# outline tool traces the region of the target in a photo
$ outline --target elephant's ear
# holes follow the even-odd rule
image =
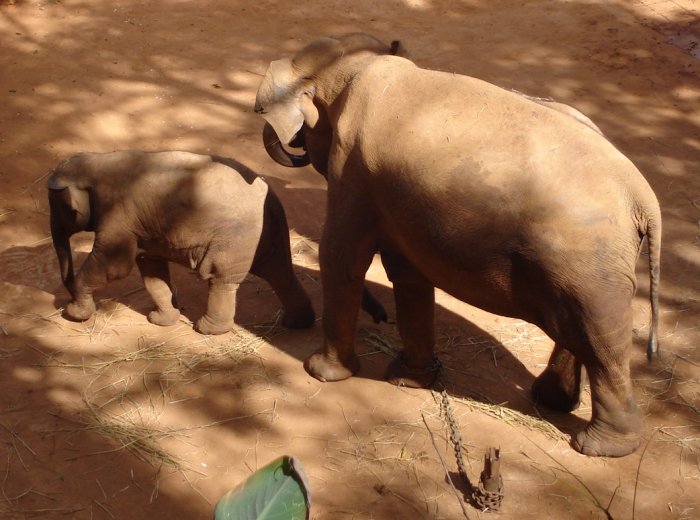
[[[69,219],[72,225],[81,230],[86,230],[89,226],[91,217],[90,200],[89,192],[87,190],[78,188],[70,183],[62,180],[54,178],[50,180],[48,186],[50,195],[50,199],[57,203],[56,210],[60,211],[64,214],[64,218],[67,218],[66,212],[73,216]]]
[[[313,127],[318,119],[318,112],[312,101],[314,93],[314,89],[311,81],[300,76],[288,58],[271,62],[257,94],[255,109],[273,128],[282,143],[289,144],[302,126],[305,120],[309,126]]]

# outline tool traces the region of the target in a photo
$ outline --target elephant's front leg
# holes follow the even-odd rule
[[[220,279],[212,278],[209,282],[209,290],[207,308],[206,313],[198,319],[193,328],[201,334],[216,335],[225,333],[231,330],[233,319],[235,313],[236,295],[238,283],[224,281]]]
[[[95,290],[105,286],[110,281],[126,277],[132,269],[135,250],[135,242],[126,238],[106,244],[97,240],[92,250],[76,275],[72,290],[73,299],[66,307],[64,314],[66,318],[79,321],[85,321],[93,315],[96,309],[93,295]]]
[[[106,276],[101,272],[99,264],[95,261],[93,253],[90,253],[77,274],[71,291],[72,295],[72,300],[65,306],[64,316],[68,319],[78,321],[84,321],[88,319],[95,313],[96,309],[93,295],[94,291],[107,284]]]
[[[162,326],[169,326],[176,323],[180,315],[180,311],[176,308],[171,287],[169,267],[168,261],[162,259],[141,254],[136,257],[136,262],[142,277],[146,290],[151,297],[155,305],[154,309],[148,314],[148,319],[151,323]]]
[[[373,229],[361,221],[362,212],[351,210],[347,212],[340,212],[341,217],[329,215],[326,222],[319,252],[319,257],[324,299],[323,321],[324,339],[324,346],[306,361],[305,368],[313,376],[322,381],[335,381],[345,379],[353,375],[359,368],[359,360],[354,351],[354,344],[357,320],[363,293],[364,276],[372,260],[377,239]]]
[[[439,370],[434,354],[435,333],[434,322],[434,287],[405,257],[389,249],[383,250],[381,256],[387,274],[393,285],[397,317],[397,323],[403,346],[403,354],[389,365],[386,376],[387,380],[394,384],[420,388],[430,386],[439,375]]]

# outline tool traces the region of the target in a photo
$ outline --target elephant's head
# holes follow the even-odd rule
[[[298,167],[311,163],[322,174],[326,175],[328,156],[333,135],[328,116],[333,104],[353,74],[351,63],[368,55],[399,54],[399,42],[395,41],[390,45],[386,45],[373,37],[365,34],[351,34],[336,38],[320,38],[307,45],[291,59],[281,59],[271,63],[259,88],[256,99],[255,109],[266,121],[263,133],[263,140],[268,154],[277,162],[285,166]],[[285,146],[304,149],[304,154],[295,154],[287,150]]]
[[[67,289],[73,294],[74,275],[70,237],[79,231],[94,231],[89,189],[80,171],[80,162],[73,158],[61,164],[50,176],[47,185],[49,193],[50,217],[50,223],[52,239],[59,261],[62,281]]]

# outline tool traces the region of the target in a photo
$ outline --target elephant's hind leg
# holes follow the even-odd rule
[[[582,338],[574,350],[577,357],[583,361],[590,381],[592,400],[592,418],[585,430],[577,434],[572,443],[575,449],[588,456],[624,456],[636,450],[640,442],[642,422],[634,397],[629,367],[629,359],[632,341],[632,315],[629,297],[621,294],[613,296],[608,293],[588,303]]]
[[[180,316],[180,311],[176,308],[173,294],[171,288],[169,265],[167,261],[163,259],[144,255],[137,255],[136,261],[146,289],[154,303],[154,308],[148,315],[148,319],[151,323],[162,326],[169,326],[175,324]]]
[[[392,281],[396,305],[397,323],[403,346],[403,351],[400,357],[392,361],[387,370],[386,379],[393,384],[419,388],[430,386],[437,378],[439,370],[434,355],[435,332],[434,327],[434,287],[402,255],[387,249],[382,249],[382,260],[389,278]]]
[[[204,315],[197,320],[194,326],[195,331],[207,335],[214,335],[223,334],[231,330],[233,323],[233,319],[235,312],[236,294],[239,283],[228,282],[217,278],[213,278],[209,280],[209,292],[208,296],[207,309]]]
[[[582,381],[582,363],[570,351],[563,347],[561,343],[556,342],[548,364],[544,371],[537,377],[532,386],[532,395],[537,403],[557,411],[568,412],[575,410],[580,404]]]
[[[282,316],[282,323],[285,327],[298,329],[310,327],[314,324],[316,316],[310,300],[294,273],[289,257],[286,261],[280,258],[271,260],[260,266],[254,266],[251,272],[267,281],[277,295],[283,305]]]
[[[315,321],[315,313],[309,297],[298,280],[293,269],[289,240],[289,233],[285,214],[281,204],[276,197],[269,194],[265,202],[265,215],[261,239],[250,272],[268,282],[279,298],[283,306],[282,325],[291,328],[303,328],[310,327]]]

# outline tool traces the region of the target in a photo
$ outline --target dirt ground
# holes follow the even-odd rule
[[[252,110],[256,90],[269,61],[291,54],[314,37],[363,30],[387,40],[400,39],[420,66],[476,76],[507,88],[571,104],[588,115],[646,176],[661,202],[664,221],[660,358],[648,365],[643,353],[649,318],[647,262],[639,260],[632,373],[646,427],[641,450],[621,459],[588,458],[574,452],[567,442],[590,416],[590,400],[572,416],[534,408],[528,389],[548,359],[552,342],[531,324],[484,313],[437,292],[438,349],[462,435],[471,479],[477,481],[486,448],[500,445],[506,497],[499,518],[700,518],[700,47],[700,4],[695,0],[499,0],[377,0],[291,2],[284,0],[170,1],[0,0],[0,518],[211,518],[214,504],[223,493],[280,454],[296,455],[306,469],[312,486],[312,519],[462,518],[430,434],[456,483],[456,467],[436,394],[393,387],[381,379],[397,337],[393,323],[376,326],[364,315],[358,324],[362,369],[355,379],[324,385],[306,375],[300,362],[321,344],[321,325],[294,333],[275,326],[279,303],[265,283],[252,277],[241,286],[234,331],[221,337],[202,337],[191,330],[191,320],[202,313],[207,288],[185,269],[176,270],[175,280],[185,309],[181,323],[164,329],[146,323],[149,300],[136,273],[99,292],[97,316],[82,325],[63,320],[59,310],[67,301],[49,236],[48,211],[43,175],[65,157],[79,151],[178,149],[234,157],[265,176],[287,209],[296,269],[318,312],[322,305],[316,252],[324,214],[324,180],[309,168],[291,171],[271,162],[259,141],[263,122]],[[391,288],[377,259],[368,273],[371,288],[394,317]],[[90,234],[75,237],[78,261],[90,250]],[[489,517],[469,507],[469,518]]]

